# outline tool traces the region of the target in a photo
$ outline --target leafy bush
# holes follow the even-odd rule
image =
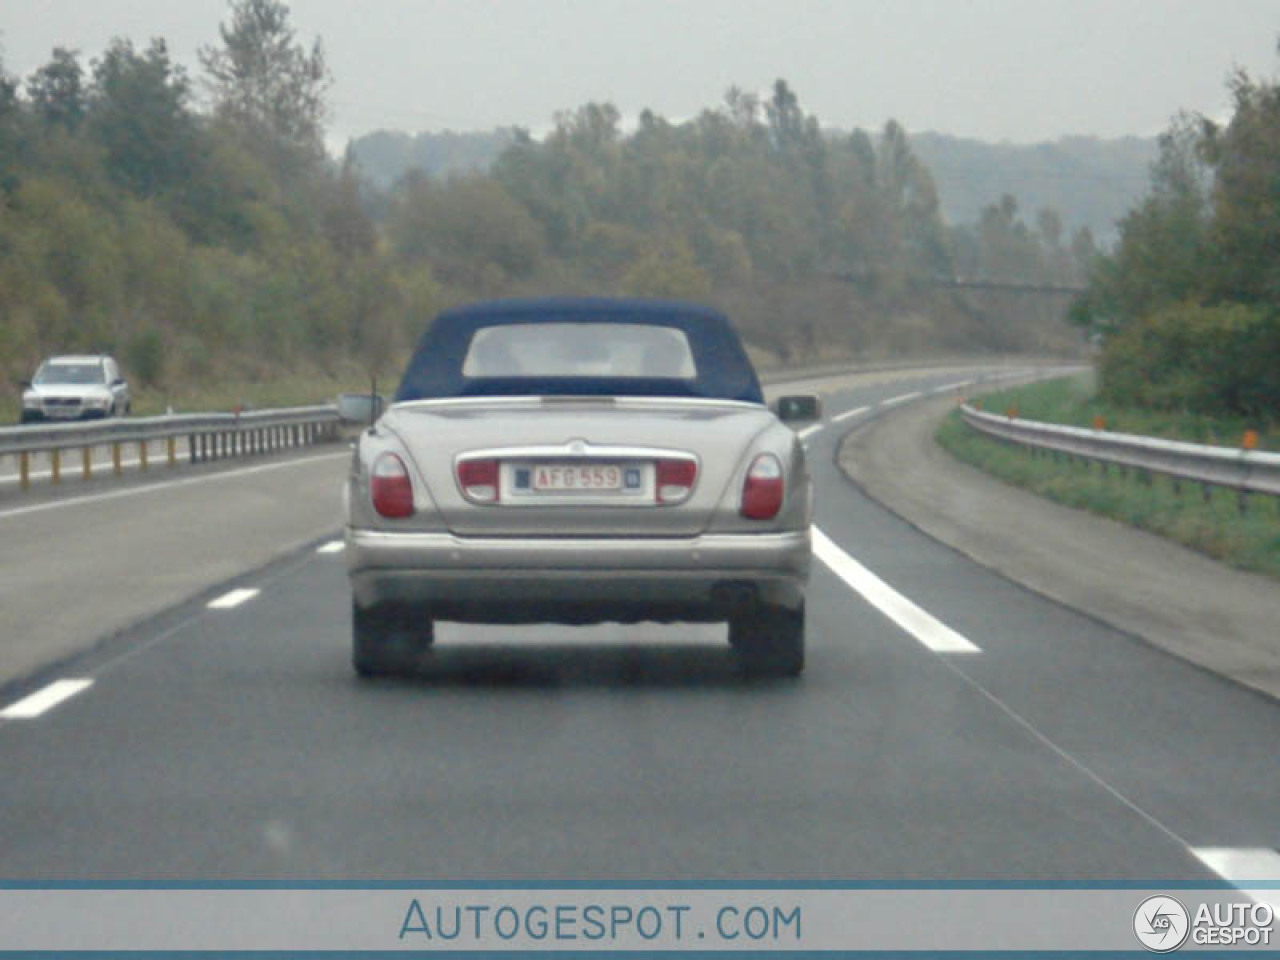
[[[1235,112],[1225,125],[1201,116],[1181,115],[1160,140],[1160,156],[1152,170],[1152,193],[1120,223],[1121,239],[1115,254],[1096,261],[1087,293],[1073,306],[1072,321],[1106,344],[1100,360],[1101,393],[1106,400],[1163,410],[1248,418],[1259,426],[1280,423],[1280,269],[1276,255],[1280,240],[1280,84],[1236,72],[1229,84]]]
[[[142,385],[150,387],[162,383],[164,371],[164,342],[160,331],[154,328],[147,328],[133,335],[129,340],[126,352],[127,368]]]
[[[633,296],[698,300],[705,299],[711,292],[711,279],[697,264],[687,243],[681,238],[673,243],[650,250],[629,269],[622,279],[622,289],[625,294]]]
[[[1188,303],[1165,308],[1127,326],[1122,332],[1108,340],[1100,359],[1100,393],[1109,402],[1172,410],[1247,416],[1273,422],[1280,418],[1280,314],[1245,305],[1202,306]]]

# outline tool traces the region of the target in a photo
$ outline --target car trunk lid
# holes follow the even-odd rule
[[[449,530],[461,536],[557,537],[570,536],[694,536],[706,529],[754,437],[772,421],[766,409],[755,404],[680,399],[547,397],[543,398],[483,398],[406,404],[393,408],[382,422],[399,437]]]

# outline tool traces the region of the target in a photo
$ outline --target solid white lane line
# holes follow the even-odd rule
[[[904,394],[882,402],[882,406],[890,406],[905,402],[919,397],[923,394],[919,391]]]
[[[1191,847],[1184,838],[1118,790],[1088,766],[1049,738],[1029,721],[959,667],[956,660],[944,660],[949,669],[1031,735],[1137,815],[1191,853],[1210,869],[1256,902],[1267,903],[1280,913],[1280,859],[1280,852],[1269,848],[1231,848]],[[940,653],[981,653],[979,648],[898,593],[842,550],[817,527],[812,527],[813,552],[829,568],[874,606],[931,650]],[[1273,886],[1260,888],[1250,886],[1263,883]]]
[[[819,423],[803,429],[797,432],[797,436],[802,439],[805,439],[822,429],[824,425]]]
[[[343,551],[345,547],[344,541],[338,540],[325,543],[317,548],[316,552],[320,554],[335,554]]]
[[[964,380],[935,388],[932,392],[936,394],[944,393],[971,385],[975,381],[971,380]]]
[[[0,719],[30,719],[38,717],[52,709],[56,706],[93,685],[94,680],[90,678],[74,678],[57,680],[0,711]]]
[[[841,422],[863,413],[871,408],[868,406],[862,406],[857,408],[832,417],[832,422]]]
[[[1192,847],[1192,853],[1208,867],[1255,901],[1271,905],[1273,909],[1280,911],[1280,888],[1251,888],[1251,884],[1280,884],[1280,852],[1272,848],[1224,847]]]
[[[1249,883],[1280,883],[1280,852],[1266,848],[1194,848],[1174,830],[1122,793],[1092,769],[1042,732],[1031,722],[986,688],[958,665],[960,660],[943,657],[943,663],[962,680],[1029,734],[1139,817],[1196,857],[1209,868],[1257,902],[1267,902],[1280,913],[1280,889],[1248,889]],[[812,530],[814,554],[852,588],[905,630],[937,653],[981,652],[979,648],[899,594],[842,550],[815,526]]]
[[[815,526],[812,531],[814,554],[848,585],[887,617],[929,649],[941,653],[979,653],[981,649],[947,626],[894,589],[840,548]]]
[[[252,588],[239,588],[231,591],[206,604],[209,609],[230,609],[238,606],[258,595],[261,590]]]
[[[351,455],[348,450],[341,453],[302,457],[281,462],[221,472],[214,474],[146,485],[122,490],[52,501],[1,511],[0,519],[8,518],[85,504],[96,503],[181,487],[197,485],[319,462],[339,459],[350,460]]]
[[[1280,851],[1263,847],[1195,847],[1191,850],[1199,859],[1216,872],[1232,882],[1269,880],[1280,881]]]

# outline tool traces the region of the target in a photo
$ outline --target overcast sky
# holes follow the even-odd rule
[[[676,120],[718,103],[729,85],[764,91],[780,75],[798,92],[802,106],[828,126],[877,128],[892,116],[912,131],[934,130],[985,139],[1030,142],[1071,134],[1154,135],[1182,107],[1219,116],[1228,108],[1225,79],[1236,65],[1267,78],[1278,74],[1279,0],[671,0],[293,0],[293,20],[301,38],[322,37],[334,76],[332,142],[375,129],[466,130],[513,124],[544,129],[554,112],[594,100],[611,100],[628,117],[647,107]],[[55,45],[70,46],[92,59],[112,37],[166,37],[175,56],[195,69],[197,48],[217,39],[217,24],[227,16],[227,0],[0,0],[0,38],[7,72],[22,77],[44,62]]]

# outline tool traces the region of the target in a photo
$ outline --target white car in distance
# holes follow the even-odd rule
[[[108,355],[68,355],[50,357],[41,364],[32,380],[22,382],[21,423],[114,417],[131,413],[131,398],[129,388],[115,360]]]

